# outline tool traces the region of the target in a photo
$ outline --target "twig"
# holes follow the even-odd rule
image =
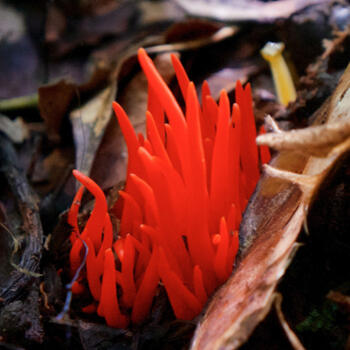
[[[37,93],[33,95],[24,96],[0,101],[0,111],[4,112],[5,111],[10,111],[22,109],[33,108],[37,108],[38,106],[38,95]]]
[[[7,136],[0,132],[0,171],[7,181],[11,191],[15,199],[17,206],[22,218],[22,227],[25,233],[25,241],[23,245],[23,250],[16,268],[9,276],[7,280],[2,286],[0,292],[0,297],[7,302],[14,299],[22,292],[24,287],[36,277],[39,269],[42,251],[42,227],[39,214],[39,209],[37,203],[36,195],[30,186],[24,173],[18,166],[19,163],[16,152],[12,143]]]

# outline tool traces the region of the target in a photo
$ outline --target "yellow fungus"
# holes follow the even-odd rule
[[[290,72],[286,63],[283,57],[282,52],[284,48],[284,44],[280,43],[268,42],[263,48],[260,52],[263,57],[270,65],[277,94],[279,102],[285,106],[286,106],[291,102],[295,101],[296,97],[296,92],[292,78]]]

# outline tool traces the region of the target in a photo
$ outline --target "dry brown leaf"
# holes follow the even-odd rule
[[[292,174],[283,170],[267,168],[270,175],[292,181],[300,185],[303,190],[303,200],[308,205],[322,182],[336,162],[350,147],[350,67],[349,65],[341,79],[337,88],[331,97],[320,109],[318,113],[318,118],[315,123],[320,125],[312,126],[305,129],[269,134],[267,138],[259,136],[257,140],[258,144],[266,144],[275,149],[301,153],[307,156],[311,156],[308,160],[303,170],[302,174]]]
[[[166,43],[171,43],[184,42],[192,40],[196,40],[210,37],[223,27],[223,25],[219,23],[205,20],[201,19],[187,19],[187,20],[175,23],[165,32],[164,38]]]
[[[61,126],[62,120],[72,100],[75,93],[75,88],[73,83],[69,81],[65,80],[61,80],[57,82],[47,85],[42,86],[38,89],[39,99],[39,109],[41,117],[44,119],[47,129],[48,136],[51,140],[56,141],[59,139],[59,130]]]
[[[80,99],[82,94],[94,91],[101,87],[105,87],[110,73],[111,68],[103,62],[97,62],[92,67],[88,79],[80,84],[77,83],[68,79],[64,79],[41,86],[38,90],[39,100],[39,109],[41,117],[44,119],[49,139],[53,141],[58,141],[60,138],[60,130],[63,118],[67,113],[72,102],[75,97]]]
[[[190,1],[184,0],[176,0],[177,3],[187,12],[192,15],[215,19],[223,21],[238,21],[247,20],[270,21],[280,18],[287,18],[296,12],[301,10],[306,7],[328,1],[330,0],[282,0],[271,2],[266,2],[254,0],[243,2],[239,0],[229,2],[220,0],[213,1],[203,0],[194,0]]]
[[[81,12],[81,8],[74,9],[74,5],[77,1],[68,1],[73,6],[60,6],[61,15],[74,20],[67,21],[67,23],[62,23],[57,15],[56,3],[47,3],[48,15],[46,26],[46,38],[49,39],[49,56],[57,58],[62,57],[68,54],[82,45],[82,43],[87,46],[94,46],[100,43],[105,38],[109,36],[120,35],[128,31],[132,19],[137,13],[137,8],[132,2],[124,1],[119,2],[113,6],[106,8],[105,11],[98,11],[93,14],[91,13],[87,14],[81,13],[74,15],[76,11]],[[49,21],[53,15],[56,15],[55,22],[58,22],[56,27]],[[83,3],[94,3],[89,1]]]
[[[350,120],[349,120],[318,126],[312,126],[305,129],[286,131],[288,132],[272,133],[259,136],[257,139],[257,144],[265,144],[274,149],[279,151],[286,150],[294,151],[318,157],[326,157],[333,151],[334,147],[347,140],[350,134]]]
[[[350,119],[348,119],[348,112],[350,108],[350,89],[345,89],[342,95],[336,94],[332,98],[327,106],[327,110],[322,111],[328,118],[326,124],[313,126],[303,129],[287,131],[288,132],[271,133],[259,136],[257,140],[258,145],[265,144],[272,148],[280,151],[284,150],[297,152],[318,157],[327,157],[332,152],[337,152],[335,147],[346,141],[350,138]],[[331,109],[332,114],[328,114]],[[323,123],[326,121],[320,121]]]
[[[159,23],[167,21],[178,21],[183,19],[184,15],[183,11],[172,1],[166,0],[162,1],[142,1],[137,4],[139,8],[140,12],[140,22],[144,25],[150,25],[155,23]]]
[[[224,349],[236,349],[246,341],[257,324],[264,318],[271,306],[274,296],[274,292],[278,282],[283,275],[295,251],[297,238],[311,201],[320,185],[344,154],[349,151],[350,147],[349,137],[341,137],[338,144],[332,148],[327,157],[320,158],[288,150],[281,151],[272,161],[269,173],[262,176],[245,214],[240,230],[241,235],[243,256],[236,270],[229,280],[218,292],[214,297],[198,326],[194,336],[191,349],[211,350]],[[347,124],[350,117],[350,67],[348,67],[332,96],[324,104],[317,113],[315,124],[331,125],[340,122]],[[290,180],[289,176],[293,176],[291,184]]]
[[[13,120],[3,115],[0,115],[0,130],[6,134],[11,140],[12,142],[17,143],[21,143],[26,139],[29,137],[29,131],[27,125],[26,125],[21,117],[17,117],[17,118]]]
[[[105,129],[112,115],[111,105],[114,100],[116,92],[116,80],[110,85],[83,106],[75,110],[70,113],[70,119],[72,123],[76,154],[76,168],[85,174],[89,175],[95,156],[97,150],[99,146],[105,131]]]
[[[186,40],[167,44],[163,44],[157,45],[147,48],[147,51],[149,54],[156,53],[174,51],[181,51],[197,49],[205,46],[219,42],[228,38],[235,35],[240,29],[236,26],[224,26],[219,29],[211,35],[190,40]]]

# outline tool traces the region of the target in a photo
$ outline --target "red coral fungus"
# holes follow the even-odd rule
[[[255,143],[256,133],[252,105],[250,86],[243,88],[238,81],[236,88],[236,102],[231,110],[227,93],[222,91],[218,105],[211,96],[208,84],[204,83],[202,89],[202,107],[199,102],[194,85],[189,80],[177,56],[172,56],[172,61],[186,106],[185,115],[144,50],[140,49],[138,53],[139,62],[148,79],[149,98],[146,118],[147,138],[137,137],[128,117],[119,104],[114,103],[113,107],[127,144],[129,156],[125,190],[120,192],[120,198],[123,202],[120,224],[119,238],[113,242],[112,227],[104,194],[92,180],[75,170],[74,175],[96,198],[95,206],[79,239],[75,238],[79,231],[77,223],[78,203],[82,195],[82,187],[78,192],[69,214],[69,222],[73,228],[71,240],[72,244],[70,255],[71,271],[73,276],[82,260],[83,248],[82,239],[86,242],[88,249],[85,274],[91,295],[98,304],[97,313],[106,319],[107,324],[114,327],[126,327],[130,316],[133,324],[144,321],[151,307],[159,282],[163,283],[176,318],[190,319],[199,314],[209,295],[228,278],[231,273],[238,248],[238,230],[242,213],[259,177],[258,149]],[[270,160],[267,148],[260,148],[260,155],[263,162]],[[80,276],[78,283],[84,282],[84,277]]]

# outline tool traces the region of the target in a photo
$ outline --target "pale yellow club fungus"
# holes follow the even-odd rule
[[[282,52],[285,46],[283,43],[267,42],[265,46],[261,49],[261,54],[263,57],[270,65],[277,94],[278,99],[280,103],[286,106],[291,102],[295,101],[296,97],[296,92],[292,78],[291,74],[285,61],[283,57]]]

